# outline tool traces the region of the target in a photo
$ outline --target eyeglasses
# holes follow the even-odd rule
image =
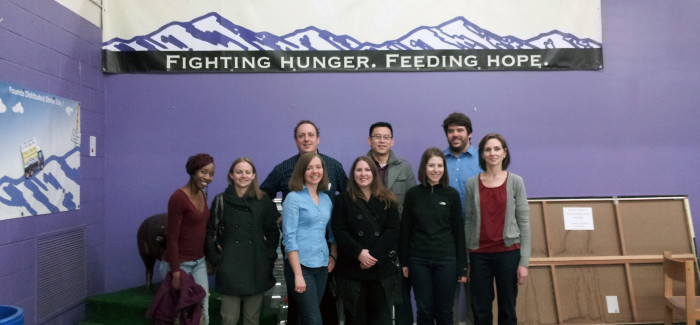
[[[378,134],[376,135],[371,136],[374,140],[378,141],[384,139],[382,140],[389,141],[392,139],[392,136],[388,135],[385,135],[383,136]]]

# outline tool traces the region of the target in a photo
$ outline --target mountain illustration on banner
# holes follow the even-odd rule
[[[15,179],[5,176],[0,179],[0,204],[5,205],[8,210],[16,210],[18,216],[22,216],[52,213],[77,209],[80,203],[80,176],[78,167],[80,159],[79,147],[75,147],[63,156],[50,156],[44,162],[44,168],[38,171],[31,177],[27,178],[23,175]],[[36,200],[25,200],[28,196]],[[8,216],[0,216],[1,220]]]
[[[165,25],[156,31],[144,36],[136,36],[129,40],[115,38],[103,43],[103,50],[118,52],[139,51],[333,51],[356,50],[454,50],[487,49],[559,49],[563,48],[580,49],[597,49],[602,47],[601,42],[588,38],[579,38],[572,34],[554,30],[542,33],[529,39],[522,39],[512,36],[501,36],[480,27],[460,16],[434,27],[420,26],[402,37],[379,44],[358,41],[351,36],[335,34],[312,26],[298,30],[286,35],[279,36],[266,32],[255,32],[242,26],[237,25],[216,13],[210,13],[189,22],[173,22]]]

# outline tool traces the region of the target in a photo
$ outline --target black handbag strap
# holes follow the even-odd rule
[[[224,211],[223,194],[220,194],[215,197],[213,205],[214,227],[215,229],[214,238],[215,241],[219,246],[223,236],[223,225],[221,221]]]

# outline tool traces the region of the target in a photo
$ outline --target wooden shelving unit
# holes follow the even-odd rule
[[[530,279],[520,289],[517,306],[520,324],[624,324],[663,323],[663,283],[662,256],[664,250],[671,250],[675,257],[695,260],[697,270],[697,262],[692,223],[686,197],[650,197],[636,198],[627,197],[623,198],[597,198],[529,199],[533,251],[530,263]],[[593,212],[594,230],[565,230],[563,207],[591,207]],[[617,312],[607,304],[609,300],[617,300]]]

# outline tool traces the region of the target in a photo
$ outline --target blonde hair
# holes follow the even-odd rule
[[[254,198],[261,199],[264,193],[259,189],[258,182],[257,174],[255,166],[250,158],[246,157],[240,157],[235,160],[232,164],[226,177],[229,184],[235,186],[235,182],[230,176],[233,172],[236,165],[240,163],[245,162],[250,165],[255,176],[254,177],[243,196],[243,197],[248,198]]]

